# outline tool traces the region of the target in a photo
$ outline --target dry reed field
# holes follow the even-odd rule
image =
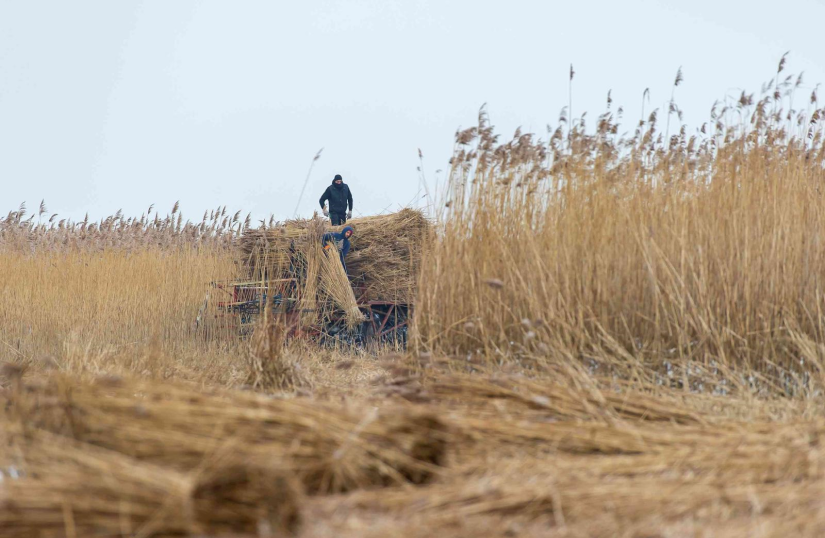
[[[196,224],[185,222],[176,206],[168,217],[109,218],[97,223],[67,223],[19,210],[0,221],[0,291],[8,306],[0,316],[3,361],[0,378],[0,535],[17,537],[144,536],[370,536],[737,537],[822,536],[825,532],[825,321],[824,170],[825,150],[817,92],[803,96],[801,78],[786,75],[784,59],[760,96],[747,94],[715,104],[708,122],[689,132],[674,100],[665,111],[649,111],[626,136],[611,102],[592,128],[563,112],[548,141],[520,133],[502,143],[482,110],[478,126],[458,132],[449,180],[432,223],[412,210],[355,223],[352,265],[365,286],[406,295],[414,305],[412,336],[406,349],[321,347],[291,335],[278,315],[262,315],[250,339],[227,330],[202,331],[195,325],[211,281],[250,277],[287,262],[277,256],[306,240],[304,306],[330,298],[342,311],[352,300],[338,296],[341,274],[324,265],[315,236],[329,229],[318,220],[262,223],[256,228],[219,208]],[[252,254],[262,242],[270,249],[265,260]],[[425,234],[419,244],[404,233]]]
[[[98,223],[54,221],[38,225],[38,218],[46,220],[46,206],[42,203],[38,213],[26,219],[25,206],[9,214],[0,225],[0,264],[2,271],[0,294],[9,306],[0,312],[0,346],[8,357],[25,362],[43,362],[67,371],[93,370],[102,373],[125,369],[161,377],[186,375],[194,378],[221,374],[217,368],[207,368],[211,362],[222,362],[221,369],[227,368],[225,349],[230,343],[205,342],[195,337],[193,327],[210,281],[231,278],[237,271],[231,249],[242,228],[220,209],[197,225],[183,224],[177,204],[164,220],[150,212],[139,219],[127,219],[117,214]],[[162,364],[162,355],[174,354],[178,359]]]

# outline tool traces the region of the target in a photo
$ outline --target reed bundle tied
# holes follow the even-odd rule
[[[301,321],[303,325],[314,325],[319,319],[323,311],[323,303],[318,301],[319,283],[323,256],[320,244],[314,241],[307,241],[303,246],[300,253],[296,254],[294,263],[299,265],[298,275],[302,281],[300,301]],[[323,229],[320,222],[314,222],[309,234],[314,237],[323,234]]]
[[[17,478],[6,478],[0,488],[0,535],[13,538],[83,536],[163,536],[210,533],[246,533],[258,535],[282,536],[295,532],[300,524],[300,488],[285,472],[222,458],[208,462],[196,471],[184,473],[152,465],[115,452],[91,446],[45,432],[30,430],[23,435],[12,425],[4,423],[0,460],[4,467],[15,466]]]
[[[359,325],[364,319],[364,315],[359,308],[355,295],[346,272],[341,262],[338,252],[332,248],[323,250],[320,267],[320,289],[344,314],[347,326],[353,328]]]
[[[351,250],[346,260],[348,272],[352,283],[364,289],[364,294],[372,300],[411,302],[416,288],[417,277],[424,244],[432,229],[431,224],[419,210],[406,208],[396,213],[354,219],[346,223],[354,228],[355,233],[351,240]],[[282,225],[246,230],[240,241],[240,250],[243,262],[254,276],[264,274],[279,274],[296,265],[310,267],[305,260],[313,259],[304,255],[320,238],[327,225],[319,219],[285,221]],[[309,279],[311,273],[304,268],[301,273]],[[336,232],[343,227],[335,227]]]
[[[184,470],[193,470],[216,451],[231,448],[249,461],[291,470],[311,492],[331,492],[363,487],[408,482],[425,482],[438,472],[445,458],[448,434],[445,424],[431,413],[399,408],[389,409],[343,408],[308,400],[274,399],[251,393],[218,390],[207,392],[180,385],[120,379],[100,379],[88,382],[64,376],[53,376],[24,384],[6,394],[7,414],[21,423],[61,434],[143,460]]]
[[[352,249],[347,259],[347,267],[354,280],[365,287],[367,296],[375,300],[395,301],[410,303],[414,297],[421,258],[425,243],[431,232],[431,224],[420,211],[407,208],[393,214],[355,219],[350,223],[357,232],[352,242]]]

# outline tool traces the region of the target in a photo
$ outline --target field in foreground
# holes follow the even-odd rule
[[[682,537],[819,536],[825,534],[823,381],[825,285],[821,188],[824,155],[816,93],[806,111],[782,112],[799,86],[777,77],[761,100],[748,95],[715,109],[708,126],[692,137],[683,129],[660,133],[655,112],[624,139],[609,109],[589,135],[581,118],[543,144],[521,134],[501,145],[482,113],[478,127],[459,133],[445,206],[421,265],[413,337],[407,350],[320,349],[299,341],[284,345],[277,324],[262,325],[248,342],[192,329],[207,281],[237,275],[234,252],[245,225],[220,209],[195,226],[176,218],[111,219],[92,225],[35,226],[18,211],[3,221],[0,292],[25,308],[2,314],[2,428],[0,450],[0,534],[7,536],[434,536]]]
[[[0,529],[5,536],[173,535],[181,532],[201,535],[394,536],[468,535],[495,536],[739,536],[820,535],[824,532],[822,438],[825,428],[820,409],[797,400],[703,395],[646,386],[554,368],[531,373],[509,369],[491,369],[454,359],[430,356],[346,356],[314,353],[298,390],[268,394],[181,382],[162,382],[124,376],[28,372],[5,367]]]

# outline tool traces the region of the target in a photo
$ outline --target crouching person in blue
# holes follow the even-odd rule
[[[328,232],[323,235],[322,242],[323,248],[326,250],[333,247],[337,249],[339,253],[340,259],[345,271],[347,270],[345,258],[350,249],[350,238],[354,233],[352,226],[345,226],[341,232]]]

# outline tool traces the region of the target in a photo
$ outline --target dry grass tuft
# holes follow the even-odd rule
[[[308,380],[304,377],[298,364],[289,358],[284,349],[285,345],[287,328],[277,319],[265,313],[259,322],[253,334],[249,352],[247,356],[247,376],[245,384],[257,390],[266,392],[277,391],[289,391],[308,386]]]

